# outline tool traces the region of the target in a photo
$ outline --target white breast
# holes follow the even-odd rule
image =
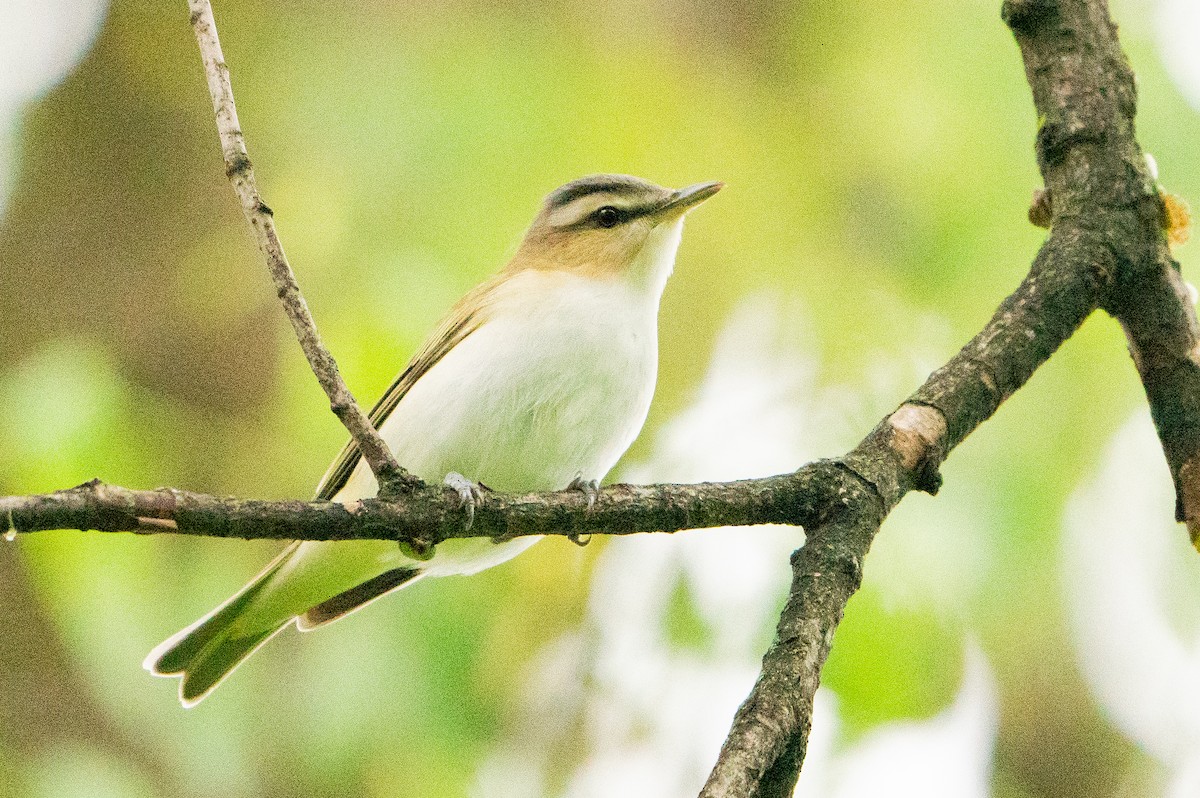
[[[595,278],[565,272],[528,270],[507,281],[487,322],[452,349],[414,385],[383,424],[380,431],[402,465],[426,481],[438,483],[452,470],[500,492],[562,490],[578,475],[585,480],[601,480],[636,437],[646,419],[657,375],[657,317],[660,296],[673,263],[682,223],[658,227],[635,267],[625,277]],[[436,557],[420,566],[427,575],[470,574],[511,558],[538,539],[527,536],[495,546],[485,539],[451,540],[438,545]],[[360,462],[336,500],[345,502],[376,494],[377,486],[368,468]],[[393,544],[371,548],[388,568],[402,555]]]
[[[415,384],[381,429],[401,463],[426,480],[438,480],[453,470],[503,492],[563,489],[577,473],[585,479],[601,479],[633,440],[645,419],[655,384],[657,360],[656,301],[622,280],[599,280],[565,273],[529,271],[512,278],[495,316],[456,347]]]

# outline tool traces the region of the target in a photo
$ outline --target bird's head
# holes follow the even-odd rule
[[[602,174],[589,176],[570,182],[550,193],[526,235],[510,267],[569,271],[600,278],[621,277],[661,285],[670,273],[680,238],[683,219],[687,212],[717,192],[724,184],[719,182],[702,183],[677,190],[668,189],[639,178],[625,175]]]

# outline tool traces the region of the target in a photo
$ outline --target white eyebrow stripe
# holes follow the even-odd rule
[[[602,207],[610,206],[623,210],[628,210],[635,206],[633,198],[606,192],[596,192],[575,199],[563,206],[552,211],[547,218],[548,223],[556,227],[565,227],[582,221]]]

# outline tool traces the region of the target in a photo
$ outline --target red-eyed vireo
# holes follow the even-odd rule
[[[686,213],[722,188],[722,183],[705,183],[674,191],[628,175],[594,175],[571,182],[550,193],[511,262],[497,275],[471,291],[453,307],[370,414],[400,463],[424,480],[443,480],[459,491],[469,512],[479,499],[479,482],[496,491],[543,491],[577,487],[593,496],[596,486],[636,437],[646,418],[657,374],[657,315],[662,291],[672,271]],[[514,557],[538,539],[526,537],[498,544],[482,539],[445,540],[428,560],[393,542],[294,542],[256,578],[211,613],[156,647],[146,659],[146,668],[156,675],[181,677],[180,698],[186,707],[198,702],[251,653],[293,620],[302,632],[336,620],[420,577],[474,573]],[[377,483],[352,443],[342,452],[321,481],[316,498],[349,504],[377,493]]]

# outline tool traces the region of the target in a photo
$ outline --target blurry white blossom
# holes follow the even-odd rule
[[[796,798],[873,798],[877,796],[925,798],[985,798],[990,795],[991,763],[998,723],[997,689],[993,675],[981,651],[973,644],[967,647],[963,680],[953,703],[938,715],[928,720],[890,723],[875,729],[847,750],[832,755],[817,772],[812,772],[807,763],[795,794]]]
[[[20,116],[27,104],[67,75],[89,49],[99,29],[108,5],[107,0],[3,0],[0,4],[0,215],[4,209],[14,166]]]
[[[1200,110],[1200,4],[1194,0],[1159,0],[1156,18],[1156,37],[1161,57],[1168,72],[1181,92],[1196,110]]]
[[[1174,498],[1171,480],[1148,413],[1143,410],[1120,430],[1111,443],[1098,474],[1075,493],[1065,518],[1063,570],[1079,665],[1098,703],[1117,727],[1163,765],[1171,782],[1170,798],[1200,795],[1200,603],[1200,559],[1190,547],[1185,530],[1173,521]]]

